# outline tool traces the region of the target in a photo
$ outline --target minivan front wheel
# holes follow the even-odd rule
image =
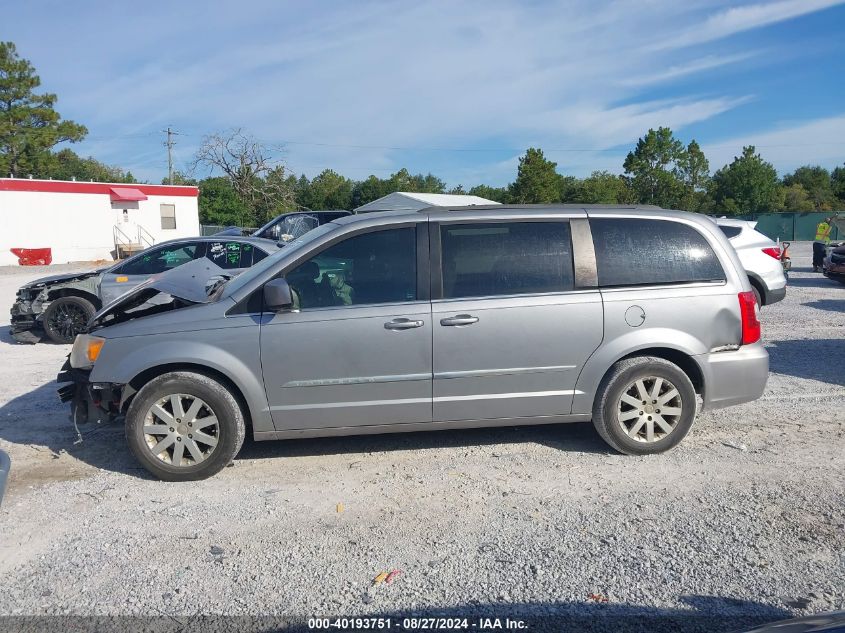
[[[673,448],[686,436],[694,421],[697,407],[695,390],[688,376],[677,365],[658,357],[643,356],[626,359],[615,364],[602,381],[597,394],[593,410],[593,422],[600,436],[613,448],[623,453],[637,455],[659,453]]]
[[[217,473],[232,461],[242,445],[245,434],[244,417],[238,402],[226,387],[210,377],[195,372],[170,372],[153,379],[140,390],[131,403],[126,418],[126,436],[131,451],[142,465],[155,476],[166,481],[188,481],[204,479]]]

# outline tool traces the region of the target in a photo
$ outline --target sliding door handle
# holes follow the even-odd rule
[[[461,314],[453,317],[445,318],[440,320],[440,324],[443,326],[461,326],[474,324],[479,321],[479,318],[468,314]]]
[[[402,330],[418,328],[424,326],[424,321],[420,320],[412,320],[405,318],[397,318],[384,324],[385,329],[392,330]]]

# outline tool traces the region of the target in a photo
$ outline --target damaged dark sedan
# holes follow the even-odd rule
[[[195,260],[204,259],[210,260],[227,272],[236,274],[280,249],[274,241],[259,238],[210,236],[178,239],[158,244],[112,266],[85,272],[55,275],[38,279],[20,288],[11,309],[11,334],[20,343],[37,343],[45,336],[54,343],[70,344],[97,311],[150,277],[173,269]]]

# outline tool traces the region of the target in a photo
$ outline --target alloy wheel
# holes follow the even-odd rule
[[[683,410],[683,402],[679,391],[673,383],[662,377],[651,376],[635,380],[624,390],[617,405],[617,420],[623,431],[633,440],[648,443],[656,442],[664,439],[674,431],[680,420]]]
[[[82,331],[87,323],[88,317],[84,309],[79,306],[72,303],[61,303],[50,317],[50,325],[52,330],[60,334],[63,338],[71,340]]]
[[[143,430],[146,443],[149,450],[157,459],[172,466],[185,467],[196,465],[206,460],[216,450],[220,437],[220,425],[214,412],[206,402],[196,396],[180,393],[165,396],[152,405],[145,416]]]

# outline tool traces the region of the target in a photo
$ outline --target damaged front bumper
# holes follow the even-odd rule
[[[94,383],[90,381],[90,370],[72,368],[68,358],[57,377],[57,382],[61,384],[58,390],[60,401],[71,403],[71,419],[75,425],[109,422],[114,420],[121,415],[121,409],[123,390],[124,386],[112,383]]]
[[[21,343],[36,343],[40,340],[43,333],[43,327],[39,318],[42,313],[41,308],[41,304],[33,301],[23,299],[19,296],[11,308],[10,330],[12,335],[15,340]]]

